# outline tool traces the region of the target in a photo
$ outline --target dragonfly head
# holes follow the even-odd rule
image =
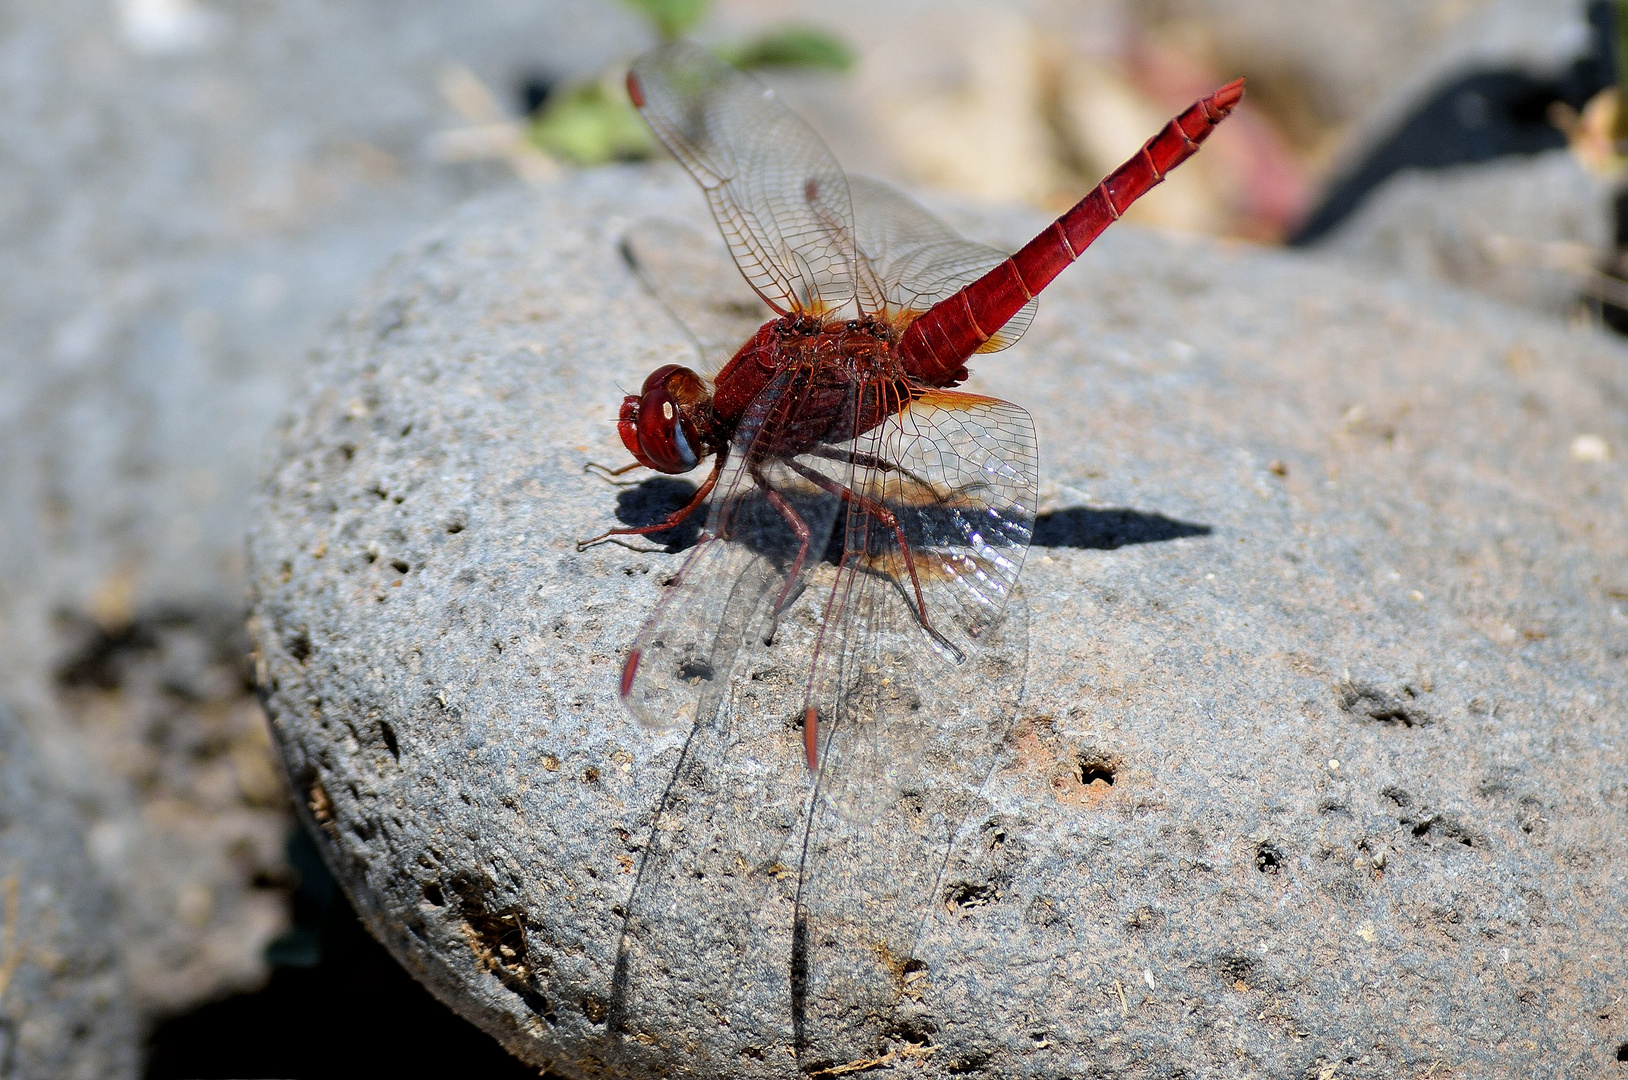
[[[705,416],[712,403],[707,383],[689,369],[678,365],[665,365],[652,373],[646,380],[639,395],[627,395],[622,404],[619,420],[619,433],[626,447],[641,464],[664,473],[684,473],[694,468],[703,457],[715,452],[716,446],[708,436],[712,426]]]

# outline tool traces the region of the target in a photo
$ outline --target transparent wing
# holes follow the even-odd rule
[[[737,652],[748,637],[761,637],[771,618],[791,599],[811,563],[818,562],[840,507],[840,499],[765,452],[762,444],[775,439],[777,420],[800,411],[808,382],[802,370],[783,371],[759,394],[742,420],[713,496],[706,529],[632,645],[623,675],[622,696],[637,719],[652,727],[704,722],[713,715],[726,692]]]
[[[694,370],[710,379],[774,313],[741,278],[730,255],[717,238],[676,220],[651,218],[637,222],[625,233],[621,247],[623,256],[649,290],[694,341],[702,360]]]
[[[809,707],[815,710],[820,730],[821,789],[840,813],[855,820],[873,820],[918,768],[921,753],[937,731],[952,727],[985,732],[1011,718],[1001,715],[1002,681],[1021,680],[1027,635],[999,632],[1033,532],[1039,463],[1032,421],[1022,409],[994,398],[937,390],[918,398],[884,424],[826,452],[827,476],[849,490],[843,562],[828,596],[809,686]],[[993,641],[1001,646],[991,655],[977,656]],[[979,750],[974,742],[962,744],[965,753]]]
[[[680,42],[661,46],[635,60],[629,74],[629,92],[654,132],[702,187],[733,258],[748,283],[776,312],[817,314],[842,308],[855,294],[851,203],[845,176],[823,141],[766,87],[694,45]]]
[[[942,974],[922,939],[930,923],[943,915],[945,869],[957,849],[978,841],[975,822],[988,822],[991,810],[983,791],[1021,701],[1027,625],[1021,594],[1010,597],[1005,618],[988,632],[985,647],[965,665],[945,670],[922,690],[923,708],[932,720],[914,772],[903,777],[902,791],[888,790],[885,784],[855,789],[854,759],[841,763],[842,739],[831,741],[832,757],[819,778],[827,798],[814,800],[800,868],[795,920],[807,945],[800,956],[795,951],[793,977],[802,988],[807,1059],[845,1061],[868,1056],[856,1042],[852,1015],[893,1016]]]
[[[855,243],[859,258],[856,272],[859,303],[864,310],[895,315],[919,315],[1003,262],[1009,255],[996,248],[967,240],[905,195],[878,180],[857,176],[848,178],[854,213]],[[1038,301],[1032,300],[976,351],[984,354],[1006,348],[1021,337],[1032,319]]]

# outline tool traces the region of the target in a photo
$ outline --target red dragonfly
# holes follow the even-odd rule
[[[823,141],[765,87],[694,45],[674,42],[637,58],[626,79],[629,96],[659,138],[700,185],[740,275],[775,315],[732,352],[714,348],[700,371],[672,364],[656,369],[620,406],[619,433],[637,465],[677,475],[712,457],[711,470],[688,504],[655,524],[611,530],[579,545],[672,529],[712,501],[701,537],[632,645],[621,675],[620,694],[639,721],[655,726],[702,720],[718,705],[738,648],[756,633],[767,641],[843,521],[836,578],[824,595],[802,715],[806,763],[868,782],[893,778],[923,740],[920,689],[945,663],[960,664],[992,636],[1017,582],[1033,529],[1038,488],[1038,448],[1029,414],[1010,402],[950,389],[967,379],[967,360],[1017,341],[1033,315],[1037,295],[1133,202],[1189,156],[1243,97],[1241,79],[1183,111],[1087,196],[1014,255],[964,239],[909,199],[877,181],[845,176]],[[675,287],[692,292],[709,284],[690,280]]]

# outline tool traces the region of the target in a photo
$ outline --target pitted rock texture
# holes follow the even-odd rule
[[[258,676],[299,801],[356,906],[409,970],[524,1059],[567,1076],[794,1077],[870,1062],[941,1076],[1607,1076],[1628,1038],[1628,881],[1628,470],[1628,352],[1610,339],[1429,283],[1380,279],[1334,261],[1115,227],[1050,289],[1024,342],[974,363],[971,387],[1032,410],[1042,449],[1042,510],[1027,565],[1027,676],[1022,701],[972,745],[938,738],[876,824],[840,823],[811,799],[795,720],[800,659],[820,590],[799,599],[774,646],[745,649],[720,720],[691,732],[641,729],[617,703],[615,681],[626,646],[684,557],[655,543],[576,552],[573,542],[619,522],[652,520],[689,490],[670,477],[615,488],[583,467],[626,460],[611,422],[622,392],[689,347],[618,254],[628,223],[653,213],[700,218],[701,197],[672,169],[589,172],[537,193],[483,200],[401,253],[318,354],[257,501],[250,544]],[[973,238],[1015,246],[1043,223],[1032,215],[959,212],[950,219]]]
[[[37,744],[13,713],[0,704],[0,1077],[28,1080],[48,1077],[66,1080],[128,1080],[138,1075],[137,1022],[116,948],[113,900],[87,857],[82,837],[84,824],[71,799],[53,785]]]

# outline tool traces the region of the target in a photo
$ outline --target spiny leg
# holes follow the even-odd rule
[[[614,469],[597,462],[589,462],[584,464],[583,471],[595,473],[604,479],[618,486],[626,486],[635,482],[631,481],[619,481],[615,479],[637,468],[641,467],[641,463],[636,461]]]
[[[884,506],[832,479],[794,461],[787,460],[788,465],[811,482],[836,495],[874,517],[893,532],[903,557],[913,590],[918,620],[923,628],[934,640],[957,656],[961,657],[961,651],[932,626],[927,614],[924,596],[921,589],[910,545],[896,516]]]
[[[806,454],[845,464],[852,464],[875,469],[882,472],[896,472],[933,493],[937,501],[941,502],[945,499],[939,496],[931,481],[899,465],[875,455],[827,446],[818,446],[806,452]]]
[[[766,498],[786,521],[799,540],[799,551],[793,563],[785,584],[771,611],[769,630],[764,639],[765,644],[771,643],[781,614],[794,598],[793,590],[797,587],[810,545],[811,531],[796,510],[770,483],[758,464],[748,465],[748,471],[754,481],[764,493]]]
[[[643,535],[665,531],[679,525],[697,510],[716,485],[723,463],[721,454],[707,478],[685,506],[675,511],[662,521],[644,526],[612,529],[591,539],[577,541],[576,546],[578,553],[616,536]]]

